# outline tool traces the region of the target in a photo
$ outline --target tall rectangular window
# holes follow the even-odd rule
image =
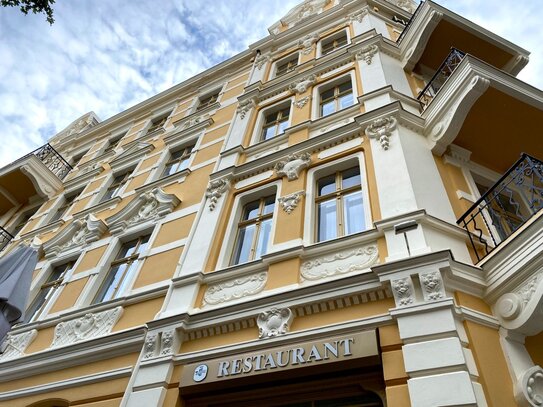
[[[104,202],[114,197],[118,196],[121,189],[127,180],[131,172],[132,171],[128,171],[114,177],[113,181],[102,198],[100,202]]]
[[[238,224],[238,228],[231,265],[234,265],[251,261],[259,258],[267,252],[270,238],[275,204],[275,195],[258,199],[248,203],[243,208],[241,218]]]
[[[348,44],[348,40],[346,31],[344,31],[338,35],[335,35],[322,41],[321,52],[323,56],[333,52],[342,47]]]
[[[71,195],[67,196],[64,197],[64,201],[62,204],[56,211],[50,220],[50,222],[54,222],[62,218],[68,211],[75,200],[79,194],[79,192],[78,192]]]
[[[149,134],[158,130],[162,129],[163,127],[166,123],[170,115],[170,113],[167,114],[159,117],[152,120],[151,123],[150,127],[147,129],[147,133],[145,134]]]
[[[107,145],[102,154],[105,154],[111,151],[116,148],[120,141],[124,136],[125,135],[119,135],[109,140]]]
[[[219,93],[220,95],[220,91],[221,90],[213,92],[213,93],[206,96],[201,97],[198,102],[197,110],[200,110],[212,105],[218,101]]]
[[[93,301],[94,304],[117,298],[125,291],[127,283],[132,279],[130,277],[135,273],[137,266],[137,261],[140,255],[146,249],[151,235],[146,235],[130,241],[123,244],[116,258],[111,264],[110,268],[104,280]]]
[[[289,122],[290,110],[290,106],[280,110],[276,110],[270,113],[266,113],[262,132],[261,141],[265,141],[284,133],[285,130],[288,126]]]
[[[346,235],[359,232],[366,228],[360,172],[359,167],[353,167],[321,178],[317,182],[316,210],[317,216],[317,241],[324,241]]]
[[[194,149],[194,145],[192,145],[176,151],[172,153],[170,158],[168,162],[166,163],[162,177],[164,177],[182,171],[187,168],[190,160],[192,150]]]
[[[354,103],[354,99],[351,78],[330,88],[320,91],[320,116],[322,117],[326,116],[353,105]]]
[[[280,76],[293,71],[298,65],[298,54],[296,54],[296,55],[286,60],[279,61],[276,66],[276,68],[275,77]]]
[[[44,308],[47,301],[60,286],[66,274],[71,271],[76,261],[71,261],[64,264],[54,267],[44,283],[42,284],[38,293],[26,310],[24,322],[29,322],[39,317]]]

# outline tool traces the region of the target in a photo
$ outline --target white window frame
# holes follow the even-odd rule
[[[191,170],[194,159],[203,138],[203,132],[200,132],[190,137],[185,138],[168,145],[159,153],[160,155],[155,169],[151,171],[146,183],[157,181],[157,180],[168,177],[163,175],[166,164],[171,156],[171,154],[192,144],[194,144],[194,147],[191,153],[187,169]]]
[[[224,93],[225,93],[225,89],[226,83],[220,84],[214,84],[213,86],[209,86],[199,91],[194,100],[192,104],[189,108],[185,117],[195,113],[199,111],[198,108],[200,105],[200,101],[213,94],[218,93],[216,102],[220,102]],[[207,108],[203,108],[200,110],[204,110]]]
[[[150,254],[160,226],[147,222],[128,229],[118,236],[112,236],[107,248],[95,269],[91,270],[90,278],[80,295],[74,307],[79,308],[92,305],[97,307],[106,304],[114,302],[132,294],[133,288],[132,288],[140,273],[144,263]],[[137,266],[132,275],[127,277],[125,288],[118,297],[107,301],[103,303],[91,304],[111,268],[111,264],[116,258],[124,243],[146,234],[150,234],[149,242],[145,251],[140,253]]]
[[[234,202],[223,241],[224,243],[221,248],[217,264],[217,269],[232,267],[237,267],[255,262],[262,261],[258,259],[245,263],[241,263],[234,265],[230,265],[238,231],[238,225],[244,205],[254,200],[267,196],[275,194],[276,200],[274,208],[272,226],[270,234],[270,238],[266,252],[268,255],[274,244],[279,207],[277,200],[281,192],[281,183],[279,180],[274,182],[261,186],[239,194],[234,197]]]
[[[343,46],[337,50],[347,47],[351,44],[351,40],[350,33],[348,27],[344,28],[339,30],[320,39],[317,43],[316,54],[316,58],[319,58],[323,56],[322,51],[322,44],[328,42],[329,40],[333,41],[335,39],[343,36],[345,33],[347,38],[347,43]],[[325,55],[324,56],[333,54],[335,51]]]
[[[355,71],[356,70],[352,69],[342,74],[337,77],[325,82],[319,84],[313,88],[312,97],[312,109],[311,114],[312,120],[323,119],[330,117],[346,109],[339,110],[327,116],[320,116],[320,103],[321,93],[345,81],[347,77],[350,77],[352,88],[353,95],[353,99],[354,103],[351,107],[358,104],[358,99],[359,95],[357,87],[356,76]]]
[[[294,59],[296,53],[297,61],[297,68],[300,64],[301,56],[301,52],[297,51],[295,52],[289,53],[289,54],[283,57],[276,60],[272,63],[271,70],[271,79],[277,78],[277,67],[283,63],[289,60]],[[284,75],[280,75],[282,76],[286,75],[285,73]]]
[[[305,207],[305,213],[304,232],[303,239],[304,245],[310,245],[315,243],[319,243],[316,236],[317,224],[317,214],[315,202],[317,194],[317,189],[316,184],[318,179],[334,173],[335,171],[348,169],[358,164],[360,170],[361,184],[361,189],[363,197],[364,216],[366,228],[365,230],[370,230],[373,226],[367,176],[364,153],[358,152],[347,156],[313,168],[308,171]],[[339,236],[335,239],[341,238],[348,235]],[[333,241],[333,238],[328,241]]]
[[[288,122],[287,129],[291,126],[292,121],[293,111],[294,96],[287,98],[268,106],[263,108],[259,110],[250,143],[250,145],[266,142],[270,142],[277,139],[286,133],[286,131],[281,135],[279,135],[268,140],[261,140],[262,133],[263,127],[265,123],[265,116],[273,111],[280,110],[285,107],[289,106],[290,110],[289,118]]]
[[[131,166],[126,167],[117,169],[116,171],[112,171],[106,178],[106,180],[99,189],[100,193],[96,194],[96,198],[90,201],[88,207],[90,207],[102,203],[106,202],[116,197],[122,198],[125,191],[132,178],[131,178],[136,170],[136,168]],[[129,174],[126,181],[115,196],[110,198],[106,201],[102,201],[103,196],[104,196],[109,188],[112,184],[117,175],[119,175],[128,171],[131,174]]]

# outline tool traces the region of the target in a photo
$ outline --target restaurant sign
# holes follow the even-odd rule
[[[378,355],[376,334],[374,330],[344,336],[322,339],[315,341],[272,348],[256,352],[215,359],[187,365],[183,370],[181,385],[191,385],[202,383],[214,382],[246,376],[266,373],[274,371],[294,369],[310,365],[322,364],[345,360],[374,356]]]

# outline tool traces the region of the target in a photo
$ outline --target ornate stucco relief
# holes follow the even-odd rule
[[[317,42],[319,38],[318,34],[314,33],[312,34],[306,35],[303,39],[299,40],[298,44],[302,49],[302,54],[307,55],[312,52],[313,48],[313,45]]]
[[[413,283],[410,276],[396,280],[392,280],[391,283],[396,304],[398,307],[410,305],[414,303],[414,290]]]
[[[443,286],[443,282],[439,271],[434,271],[436,272],[424,273],[419,274],[420,279],[423,290],[424,299],[427,301],[433,301],[438,300],[444,297]]]
[[[378,250],[376,244],[372,244],[359,248],[355,248],[321,257],[316,258],[303,262],[301,266],[301,281],[308,280],[313,281],[331,277],[369,270],[370,267],[378,262]]]
[[[294,317],[293,312],[288,308],[276,309],[278,308],[272,308],[271,310],[260,313],[257,319],[257,324],[259,328],[259,338],[261,339],[273,337],[286,334],[289,330]]]
[[[267,280],[267,271],[255,274],[225,281],[219,283],[210,285],[205,292],[203,302],[203,306],[211,305],[215,305],[226,302],[257,294],[263,290]]]
[[[384,150],[388,150],[390,146],[390,137],[392,133],[397,127],[397,122],[396,118],[392,117],[385,117],[374,120],[366,129],[365,132],[368,137],[378,140],[381,146]]]
[[[246,115],[251,109],[255,108],[257,104],[255,99],[249,99],[244,101],[240,102],[237,108],[237,112],[242,120],[246,117]]]
[[[301,109],[311,100],[311,96],[306,96],[294,102],[294,104],[297,108]]]
[[[356,53],[356,58],[359,60],[363,60],[365,61],[367,65],[371,65],[374,55],[376,55],[379,50],[378,46],[374,44],[365,47]]]
[[[276,172],[278,176],[287,176],[288,180],[290,181],[298,179],[301,170],[307,168],[311,161],[311,157],[309,153],[303,153],[301,154],[294,154],[287,156],[287,158],[278,162],[274,167]]]
[[[294,193],[278,198],[278,201],[282,209],[288,214],[290,214],[298,205],[300,201],[302,196],[305,196],[305,191],[299,191]]]
[[[80,318],[64,322],[59,323],[55,328],[54,338],[51,347],[54,348],[73,344],[82,341],[106,335],[110,333],[112,328],[121,316],[123,311],[122,307],[118,307],[98,313],[89,313]]]
[[[296,93],[302,93],[306,92],[309,88],[309,87],[315,83],[317,79],[317,75],[309,75],[309,76],[301,78],[301,79],[294,82],[289,85],[289,88],[291,92]]]
[[[230,188],[230,178],[224,178],[212,181],[211,181],[207,189],[205,195],[208,200],[209,198],[209,207],[210,211],[213,211],[222,195]]]
[[[4,361],[9,360],[20,357],[25,355],[25,350],[35,338],[37,335],[38,331],[34,329],[32,330],[15,335],[8,334],[4,344],[5,348],[4,352],[0,356],[0,361]]]

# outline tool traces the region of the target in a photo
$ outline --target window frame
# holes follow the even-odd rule
[[[251,138],[250,145],[267,142],[273,142],[271,141],[279,139],[286,134],[286,131],[292,124],[293,107],[294,97],[290,97],[280,101],[268,106],[262,108],[258,111],[256,123],[254,127],[253,133]],[[263,139],[263,131],[265,123],[266,116],[274,112],[282,110],[287,107],[289,107],[289,118],[284,132],[277,135],[266,140]]]
[[[204,95],[199,96],[196,104],[195,111],[195,112],[203,110],[209,107],[218,102],[221,95],[222,88],[218,88],[213,91],[202,94]],[[211,99],[208,101],[206,100]]]
[[[329,55],[341,49],[350,45],[351,43],[350,33],[347,27],[345,27],[334,32],[320,39],[317,43],[316,58],[318,58]],[[346,43],[340,46],[325,54],[323,52],[323,45],[325,45],[329,42],[332,42],[339,38],[343,37],[344,33],[346,38]]]
[[[234,197],[234,201],[224,237],[223,244],[219,252],[219,258],[217,264],[217,268],[238,267],[263,260],[261,259],[253,260],[246,263],[242,263],[235,265],[230,265],[230,259],[232,258],[238,231],[238,223],[241,218],[243,209],[245,205],[260,198],[274,195],[276,200],[272,217],[272,223],[268,245],[266,252],[268,254],[273,253],[274,243],[279,207],[277,200],[281,193],[281,181],[278,180],[238,194]]]
[[[349,71],[345,72],[330,80],[319,84],[313,88],[312,97],[312,120],[323,119],[327,119],[358,104],[358,99],[359,95],[357,87],[356,77],[354,69],[350,69]],[[336,111],[325,116],[321,116],[320,112],[321,102],[321,94],[332,88],[336,87],[347,80],[347,78],[350,78],[353,98],[353,104],[350,106]]]
[[[278,59],[272,63],[271,72],[272,72],[271,79],[283,76],[291,72],[295,71],[300,64],[301,57],[301,53],[298,51],[291,53]],[[296,65],[292,69],[280,74],[278,73],[278,69],[281,64],[286,63],[296,58]]]
[[[100,197],[98,201],[92,204],[99,204],[110,200],[116,197],[122,197],[122,195],[127,186],[131,176],[134,172],[135,168],[129,167],[130,168],[120,170],[116,173],[112,173],[107,182],[107,186],[104,193]],[[118,189],[114,195],[110,196],[106,199],[104,199],[107,194],[112,188],[115,184],[115,179],[123,175],[123,182],[118,183]]]
[[[83,189],[79,189],[72,192],[68,192],[62,195],[56,205],[51,209],[52,215],[47,218],[47,224],[48,224],[62,220],[64,218],[83,191]],[[59,212],[59,211],[64,208],[63,213],[59,217],[55,219],[55,217]],[[68,202],[68,198],[72,198],[71,201]]]
[[[182,172],[189,169],[194,157],[194,155],[196,148],[196,144],[197,140],[193,140],[195,143],[186,143],[178,147],[169,149],[167,155],[166,153],[165,161],[161,168],[159,179],[165,178]],[[168,174],[165,173],[166,169],[170,163],[175,163],[176,161],[179,165],[183,161],[185,156],[187,163],[186,167],[180,170],[178,168],[174,173]],[[172,159],[173,155],[179,152],[179,151],[183,151],[183,153],[180,157],[176,159]],[[190,147],[190,151],[186,155],[185,153]]]
[[[305,207],[306,219],[311,219],[311,221],[305,221],[303,239],[305,245],[308,245],[333,241],[350,235],[337,236],[336,238],[323,241],[318,241],[318,214],[316,200],[318,196],[317,181],[322,178],[332,174],[338,171],[343,171],[358,165],[360,172],[360,177],[361,181],[360,186],[362,194],[364,214],[364,219],[366,228],[363,231],[354,233],[362,233],[373,228],[373,223],[370,199],[368,188],[368,182],[364,152],[358,152],[312,168],[308,171]]]

